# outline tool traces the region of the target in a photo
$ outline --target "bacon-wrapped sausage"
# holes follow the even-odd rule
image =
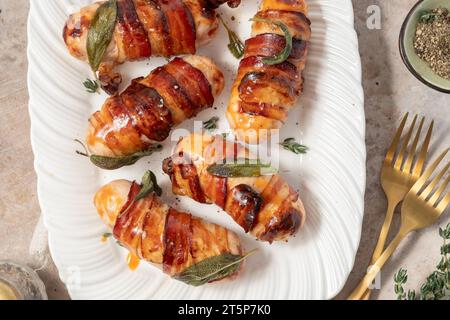
[[[232,93],[227,112],[227,117],[231,127],[235,130],[238,137],[241,141],[257,142],[259,137],[259,129],[279,129],[287,117],[288,112],[295,104],[302,91],[303,83],[302,71],[305,67],[311,33],[310,22],[307,17],[307,6],[305,0],[264,0],[256,17],[260,19],[252,24],[252,38],[246,41],[244,57],[240,64],[236,81],[232,89]],[[267,64],[264,60],[278,55],[283,51],[286,45],[285,33],[278,27],[272,22],[285,24],[293,38],[291,54],[283,62],[276,64]]]
[[[155,193],[151,193],[141,200],[134,202],[135,197],[141,191],[141,186],[135,182],[123,180],[117,180],[106,185],[97,192],[94,198],[94,203],[101,218],[111,231],[116,239],[133,254],[142,260],[158,265],[162,265],[162,270],[167,274],[176,278],[187,269],[207,259],[229,254],[238,257],[242,257],[242,251],[240,241],[236,234],[222,227],[193,217],[189,214],[178,211],[161,202]],[[208,278],[200,279],[205,281],[209,279],[217,280],[234,275],[238,272],[239,268],[234,267],[233,272],[222,273],[210,276],[215,266],[210,266]],[[184,281],[190,284],[198,285],[203,283]]]
[[[210,59],[198,56],[189,56],[182,58],[176,58],[166,65],[156,69],[146,78],[135,79],[130,86],[122,94],[108,98],[101,110],[95,113],[90,119],[87,138],[87,144],[90,151],[96,155],[111,157],[126,156],[145,150],[157,142],[163,141],[168,137],[172,127],[194,116],[204,109],[212,107],[214,102],[214,97],[222,92],[224,85],[224,78],[222,73]]]
[[[112,70],[116,65],[124,62],[148,58],[152,56],[160,56],[169,57],[182,54],[195,54],[198,47],[209,41],[215,34],[218,28],[218,22],[216,16],[215,9],[227,1],[231,7],[239,5],[239,0],[117,0],[117,21],[112,39],[106,51],[99,69],[99,78],[104,89],[111,94],[115,94],[121,81],[121,76]],[[71,15],[64,28],[63,36],[70,53],[75,57],[84,61],[88,61],[87,46],[87,38],[91,23],[98,9],[103,2],[98,2],[83,8],[77,13]]]
[[[210,165],[221,162],[225,159],[234,159],[253,158],[248,149],[239,144],[226,141],[220,136],[212,136],[204,134],[193,134],[179,141],[174,155],[164,161],[163,168],[164,172],[170,176],[174,194],[188,196],[201,203],[214,203],[223,209],[245,230],[261,240],[270,242],[284,240],[295,233],[303,225],[305,218],[305,211],[299,196],[278,174],[255,177],[220,177],[211,175],[207,170]]]

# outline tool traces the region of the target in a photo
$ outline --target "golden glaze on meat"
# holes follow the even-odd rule
[[[115,238],[132,253],[142,260],[162,266],[163,271],[172,276],[178,274],[187,268],[206,259],[225,253],[236,255],[242,255],[242,251],[240,241],[237,235],[220,226],[193,217],[189,214],[177,211],[163,203],[154,193],[128,207],[139,192],[141,187],[137,183],[124,180],[117,180],[101,188],[94,197],[94,203],[101,218],[113,233]]]
[[[148,149],[151,145],[165,140],[173,127],[188,119],[193,117],[203,110],[213,106],[214,98],[222,92],[224,85],[224,79],[223,75],[216,65],[208,58],[197,56],[188,56],[182,59],[176,58],[166,65],[156,69],[146,78],[135,79],[127,89],[119,95],[108,98],[102,108],[91,117],[87,137],[87,145],[92,154],[111,157],[128,155]]]
[[[117,72],[113,71],[115,66],[124,62],[144,59],[153,56],[160,56],[169,57],[182,54],[194,54],[198,47],[208,42],[215,34],[218,28],[218,22],[215,11],[218,6],[228,1],[233,5],[233,1],[221,0],[117,0],[118,8],[117,22],[112,40],[106,52],[99,70],[99,78],[105,91],[111,94],[116,94],[122,78]],[[83,8],[69,17],[64,28],[63,34],[64,40],[69,51],[76,58],[84,61],[88,61],[87,48],[87,37],[91,23],[101,2],[98,2]]]
[[[264,137],[259,135],[259,130],[264,129],[268,130],[280,128],[286,119],[289,111],[295,104],[303,89],[303,80],[302,73],[305,67],[311,33],[310,22],[307,17],[308,10],[305,0],[263,0],[256,17],[283,23],[287,26],[293,37],[293,49],[289,58],[285,61],[276,65],[263,64],[263,59],[267,57],[273,57],[282,51],[285,46],[284,34],[281,29],[270,23],[262,22],[254,22],[252,26],[252,38],[246,41],[245,54],[239,68],[238,73],[232,92],[227,112],[227,117],[231,126],[235,131],[239,140],[253,143]]]
[[[269,242],[283,240],[294,234],[303,225],[305,218],[305,211],[299,196],[278,174],[247,178],[225,178],[212,176],[207,171],[208,166],[226,159],[254,158],[246,148],[241,145],[225,141],[219,136],[214,137],[204,134],[193,134],[179,141],[174,155],[164,161],[163,168],[164,172],[170,176],[174,194],[188,196],[201,203],[214,203],[223,209],[245,230],[261,240]]]

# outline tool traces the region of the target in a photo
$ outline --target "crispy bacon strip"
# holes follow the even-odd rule
[[[146,32],[137,15],[133,0],[119,0],[117,3],[118,8],[117,19],[118,21],[117,28],[123,42],[123,46],[127,58],[131,61],[150,57],[152,53],[150,43]]]
[[[265,9],[267,10],[262,10],[257,13],[256,17],[270,20],[275,21],[281,22],[286,25],[289,29],[293,37],[298,40],[309,41],[311,37],[311,33],[310,20],[306,17],[306,13],[302,11],[280,10],[278,9]],[[253,30],[256,31],[266,28],[263,25],[267,23],[259,22],[255,22],[253,25]],[[266,2],[270,2],[276,3],[284,0],[265,0]],[[301,1],[303,0],[295,0],[295,2]],[[276,6],[278,4],[273,4]]]
[[[192,241],[191,223],[192,217],[187,214],[178,212],[174,209],[170,209],[166,219],[166,226],[163,238],[165,249],[163,257],[163,272],[170,274],[175,274],[179,273],[190,265],[192,265],[191,245]]]
[[[246,41],[245,46],[246,47],[244,57],[245,58],[257,56],[262,57],[271,57],[276,55],[284,49],[286,44],[285,37],[277,34],[269,33],[265,33],[257,36]],[[309,45],[309,42],[297,39],[293,39],[293,47],[290,55],[288,61],[296,61],[300,60],[305,61]]]
[[[125,106],[127,115],[131,118],[135,128],[141,134],[155,141],[163,141],[168,137],[173,124],[173,120],[170,111],[164,103],[164,100],[157,90],[139,83],[140,79],[135,79],[132,83],[122,94],[121,96]]]
[[[209,59],[201,57],[191,56],[184,59],[176,58],[165,66],[158,68],[147,77],[135,79],[132,83],[122,94],[109,98],[100,110],[91,117],[87,140],[88,147],[93,154],[105,156],[125,156],[147,149],[156,142],[162,142],[168,137],[172,128],[183,121],[193,117],[203,110],[212,107],[214,103],[214,94],[220,93],[223,88],[223,75]],[[195,63],[206,71],[194,67]]]
[[[228,3],[228,6],[232,8],[235,8],[239,6],[241,2],[241,0],[207,0],[208,7],[215,9],[225,3]]]
[[[163,171],[170,176],[175,194],[189,197],[201,203],[215,203],[223,209],[245,230],[261,240],[270,242],[284,240],[295,233],[303,225],[305,218],[305,211],[299,196],[278,174],[251,178],[227,178],[212,176],[207,172],[207,168],[210,164],[220,162],[224,159],[253,158],[248,150],[240,144],[224,141],[220,136],[212,137],[205,134],[194,134],[180,140],[173,156],[165,160],[163,164]],[[189,174],[184,173],[185,169],[189,167]]]
[[[251,187],[245,184],[240,184],[242,185],[238,185],[231,190],[231,196],[227,205],[222,208],[227,209],[229,213],[236,222],[243,228],[245,232],[250,232],[253,228],[257,220],[258,214],[260,212],[263,200],[259,194],[254,191]]]
[[[183,2],[182,0],[176,0],[168,1],[160,0],[158,2],[158,6],[163,13],[165,17],[163,20],[166,25],[167,26],[163,29],[168,32],[164,39],[167,56],[171,56],[180,53],[187,53],[194,54],[196,51],[196,29],[194,20],[191,13]]]
[[[153,193],[134,203],[134,199],[141,189],[140,185],[135,182],[131,182],[124,180],[117,180],[101,188],[95,196],[94,202],[101,217],[111,229],[115,238],[132,253],[142,260],[156,264],[161,265],[164,272],[171,276],[177,275],[189,267],[206,259],[226,253],[237,255],[242,255],[242,251],[240,241],[236,234],[224,228],[193,217],[189,214],[178,211],[166,205]]]
[[[167,65],[166,69],[176,80],[181,86],[190,89],[187,93],[191,102],[204,108],[213,104],[214,103],[214,99],[211,88],[211,84],[207,81],[204,80],[205,78],[204,74],[199,70],[193,67],[183,59],[174,59],[172,63]]]
[[[264,0],[256,17],[275,22],[280,22],[287,26],[293,38],[293,47],[289,56],[285,61],[275,65],[264,64],[264,58],[274,57],[283,51],[286,45],[285,36],[281,29],[270,23],[264,22],[254,22],[252,26],[253,37],[246,41],[244,57],[240,64],[237,77],[232,90],[232,94],[227,112],[227,117],[232,128],[236,130],[238,139],[252,142],[259,138],[259,129],[279,129],[287,117],[289,111],[295,104],[303,89],[303,80],[302,73],[305,67],[311,35],[310,21],[307,17],[307,8],[305,0]],[[251,136],[256,131],[257,137]]]
[[[117,93],[122,80],[121,75],[114,71],[115,66],[124,62],[144,59],[152,56],[161,56],[168,57],[184,54],[194,54],[199,46],[209,41],[216,33],[219,26],[215,10],[219,6],[227,2],[232,5],[240,4],[238,0],[117,0],[117,21],[112,41],[107,49],[102,62],[98,71],[102,86],[105,91],[112,95]],[[98,2],[83,8],[77,13],[70,16],[63,30],[63,38],[71,54],[81,60],[88,61],[87,48],[87,36],[90,29],[91,22],[102,2]]]

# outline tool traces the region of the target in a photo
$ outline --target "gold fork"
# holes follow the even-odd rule
[[[425,172],[413,186],[404,199],[402,207],[402,216],[400,230],[396,236],[370,269],[362,280],[349,297],[353,301],[361,298],[380,270],[395,250],[400,243],[410,232],[427,227],[435,223],[445,210],[450,201],[450,190],[442,197],[450,181],[450,174],[438,187],[438,184],[449,170],[450,166],[450,160],[445,166],[432,180],[428,185],[428,180],[442,160],[444,159],[450,148],[447,148]]]
[[[415,115],[411,125],[405,136],[402,145],[400,142],[409,114],[408,112],[403,118],[385,158],[382,166],[381,175],[381,184],[387,199],[388,206],[384,221],[370,264],[371,265],[379,258],[385,246],[386,241],[391,225],[395,209],[404,198],[413,185],[419,178],[422,173],[428,150],[433,129],[434,123],[432,120],[422,146],[417,155],[416,152],[425,120],[424,116],[421,120],[413,141],[411,140],[419,116]],[[372,291],[368,288],[365,294],[361,299],[368,300]],[[412,144],[407,155],[408,145],[412,143]],[[413,165],[413,161],[415,156],[417,156],[417,160]],[[398,153],[397,158],[394,157]]]

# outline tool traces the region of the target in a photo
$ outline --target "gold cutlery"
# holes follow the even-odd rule
[[[361,298],[378,273],[404,238],[413,231],[428,227],[436,222],[448,205],[450,201],[450,190],[444,195],[446,189],[450,181],[450,175],[448,175],[444,182],[439,185],[438,184],[450,169],[450,161],[448,161],[444,168],[427,184],[428,180],[442,160],[444,159],[450,148],[447,148],[425,172],[413,186],[406,196],[403,202],[401,212],[401,225],[398,233],[386,249],[372,266],[360,283],[354,290],[348,299],[352,300],[356,300]]]
[[[379,258],[385,246],[386,241],[391,225],[395,209],[404,198],[413,185],[419,178],[422,173],[430,142],[433,129],[434,121],[432,121],[428,129],[427,134],[421,147],[416,155],[416,152],[425,120],[424,116],[421,120],[414,138],[412,141],[413,133],[417,123],[418,116],[416,114],[412,123],[403,140],[403,143],[400,142],[409,114],[408,112],[402,120],[385,158],[382,166],[381,175],[381,184],[387,199],[388,206],[384,221],[370,264],[371,265]],[[368,288],[362,299],[368,300],[372,291]],[[411,144],[408,154],[406,148]],[[417,159],[413,165],[415,155]]]

